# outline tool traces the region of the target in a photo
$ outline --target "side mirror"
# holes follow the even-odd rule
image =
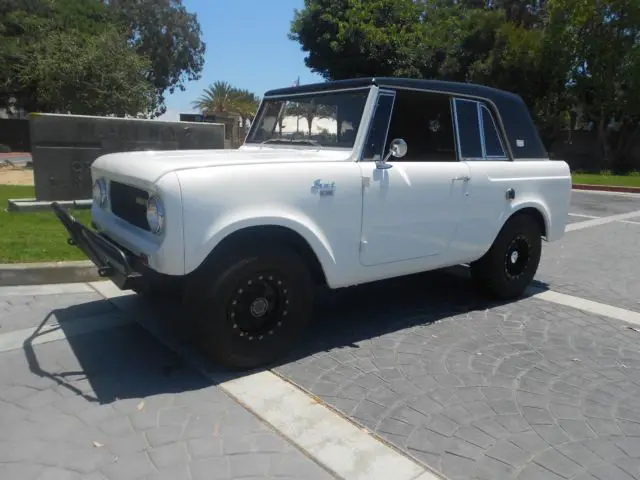
[[[383,159],[376,162],[376,168],[381,169],[388,169],[393,166],[387,163],[390,157],[401,158],[405,156],[407,152],[408,148],[407,142],[400,138],[395,138],[390,144],[389,150]]]

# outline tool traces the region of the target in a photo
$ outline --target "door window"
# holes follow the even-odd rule
[[[398,89],[396,93],[396,98],[386,143],[386,152],[391,141],[396,138],[403,138],[407,143],[408,149],[406,155],[399,159],[391,158],[390,161],[397,162],[457,162],[450,96],[443,94],[420,91]]]

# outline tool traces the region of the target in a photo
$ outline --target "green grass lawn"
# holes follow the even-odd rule
[[[76,247],[69,246],[66,241],[67,237],[66,231],[52,211],[15,213],[6,211],[9,198],[35,198],[34,186],[22,186],[0,185],[0,263],[41,262],[71,260],[87,260],[86,256]],[[88,226],[90,220],[90,210],[79,210],[71,213],[77,218]]]
[[[640,187],[640,173],[636,172],[628,175],[591,174],[579,173],[572,173],[573,182],[579,184],[598,185],[615,186],[636,187]]]

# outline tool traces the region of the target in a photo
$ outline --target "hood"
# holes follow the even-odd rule
[[[215,167],[219,166],[310,161],[335,161],[347,159],[351,152],[342,150],[320,150],[289,148],[257,147],[242,147],[238,149],[200,150],[146,151],[139,151],[108,154],[98,157],[91,166],[94,178],[98,176],[133,180],[137,183],[154,183],[168,173],[187,169]]]

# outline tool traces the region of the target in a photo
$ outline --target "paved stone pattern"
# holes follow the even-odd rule
[[[329,298],[323,311],[318,312],[313,338],[288,362],[275,370],[415,458],[454,479],[632,480],[640,477],[640,333],[623,324],[532,298],[505,305],[487,304],[473,295],[465,279],[446,275],[429,274],[402,281],[386,282]]]
[[[332,477],[201,375],[192,370],[139,326],[130,325],[0,354],[0,478],[4,480],[59,479],[110,480],[143,479],[195,480],[202,479],[327,479]],[[82,301],[76,297],[68,297],[69,302]]]
[[[85,292],[60,295],[19,295],[3,296],[0,289],[0,334],[22,329],[41,326],[45,324],[49,325],[82,318],[111,313],[115,311],[114,307],[96,292]]]
[[[566,233],[564,238],[558,242],[544,245],[541,263],[535,279],[549,285],[552,290],[601,302],[640,312],[640,261],[638,256],[640,251],[640,225],[618,222],[612,223]]]

